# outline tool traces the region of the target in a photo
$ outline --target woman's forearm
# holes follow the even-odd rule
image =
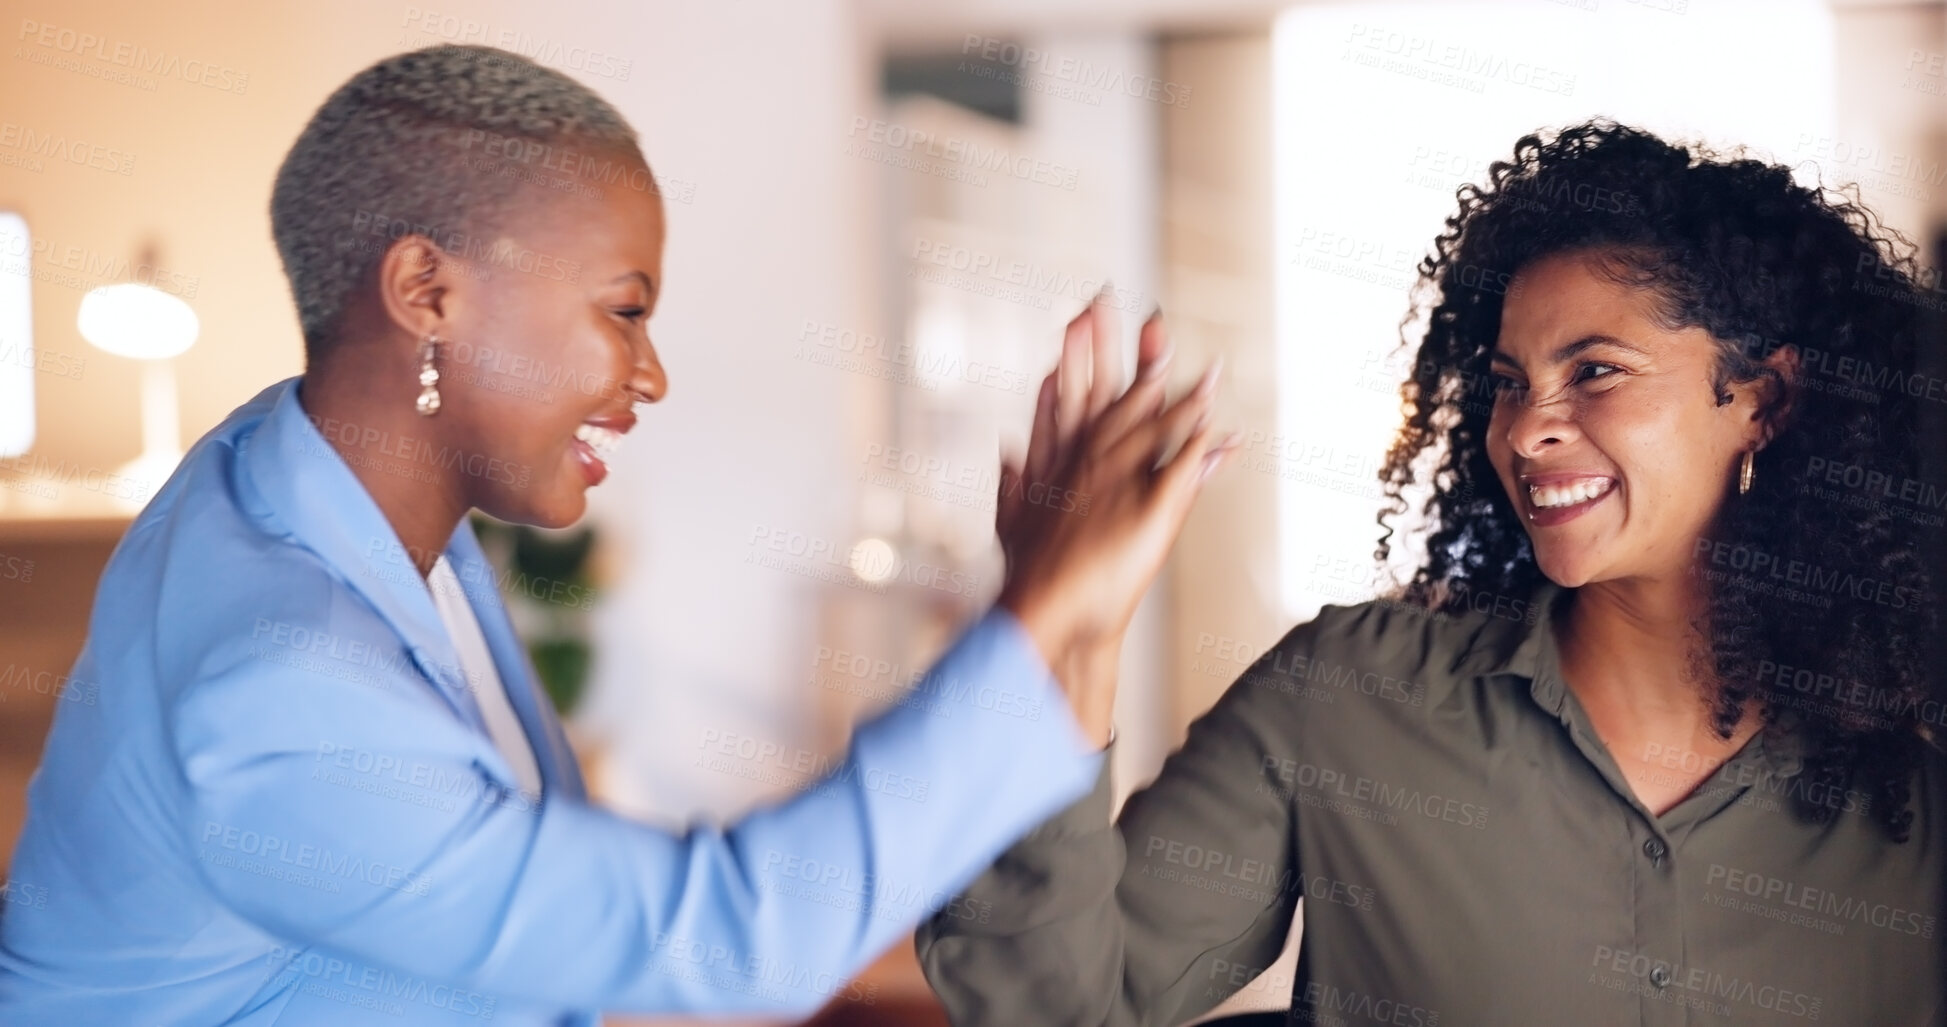
[[[1192,726],[1184,747],[1169,758],[1155,784],[1131,797],[1118,823],[1110,824],[1112,793],[1106,765],[1092,792],[1042,825],[1001,857],[949,910],[924,924],[917,940],[922,966],[957,1027],[1027,1023],[1167,1027],[1215,1006],[1275,959],[1288,933],[1301,879],[1292,856],[1290,806],[1276,792],[1251,787],[1264,765],[1266,718],[1251,711],[1261,691],[1245,684],[1233,687],[1211,712]],[[1213,888],[1213,855],[1229,866],[1254,865],[1248,886]],[[1113,673],[1112,654],[1099,651],[1075,659],[1095,673]]]

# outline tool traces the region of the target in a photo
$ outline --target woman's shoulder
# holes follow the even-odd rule
[[[1310,700],[1345,710],[1363,708],[1418,710],[1441,704],[1465,681],[1495,672],[1532,673],[1551,589],[1537,589],[1532,595],[1515,598],[1480,597],[1478,604],[1469,599],[1457,609],[1437,610],[1402,599],[1384,597],[1350,605],[1327,604],[1312,618],[1292,627],[1244,673],[1235,685],[1266,701]]]
[[[334,567],[304,540],[278,530],[255,512],[236,472],[234,440],[211,433],[188,454],[178,472],[125,535],[102,572],[91,629],[91,643],[104,657],[119,651],[152,660],[164,680],[189,681],[209,676],[216,668],[263,656],[267,646],[290,648],[289,639],[343,634],[355,623],[362,632],[385,637],[342,569]]]
[[[1398,597],[1381,597],[1357,604],[1323,606],[1314,618],[1291,628],[1273,651],[1313,654],[1352,661],[1373,669],[1420,672],[1429,675],[1478,675],[1518,663],[1523,651],[1546,626],[1542,623],[1548,602],[1557,591],[1550,586],[1519,597],[1483,593],[1463,598],[1455,607],[1443,610]]]
[[[169,482],[130,528],[104,571],[104,588],[113,580],[123,590],[154,591],[159,609],[189,613],[225,608],[268,610],[296,606],[316,607],[338,589],[330,568],[310,546],[259,516],[238,468],[235,440],[212,433],[197,443]]]

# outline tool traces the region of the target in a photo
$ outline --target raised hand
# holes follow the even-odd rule
[[[1085,730],[1099,745],[1107,742],[1114,695],[1115,655],[1138,602],[1161,568],[1204,481],[1237,451],[1237,435],[1218,440],[1209,422],[1220,367],[1213,365],[1189,394],[1167,403],[1163,382],[1172,354],[1159,314],[1151,316],[1140,333],[1137,378],[1124,392],[1114,312],[1100,299],[1067,326],[1060,363],[1042,384],[1028,454],[1018,466],[1003,461],[996,525],[1007,560],[1007,578],[999,602],[1020,619],[1059,678]]]

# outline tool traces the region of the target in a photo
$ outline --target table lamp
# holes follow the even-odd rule
[[[186,302],[150,285],[132,282],[100,286],[83,296],[76,324],[85,340],[106,352],[142,361],[142,454],[116,472],[147,487],[126,492],[144,502],[158,491],[181,460],[176,383],[170,359],[186,351],[196,340],[199,330],[198,316]]]

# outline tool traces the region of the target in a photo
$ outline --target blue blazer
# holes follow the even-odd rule
[[[596,1010],[807,1015],[833,997],[858,993],[848,979],[928,913],[983,917],[954,895],[1017,837],[1087,792],[1102,767],[1021,625],[997,607],[965,634],[898,707],[857,730],[848,757],[832,767],[749,740],[723,742],[704,754],[730,771],[828,770],[815,787],[728,827],[663,831],[590,806],[560,724],[540,692],[471,528],[462,520],[447,549],[543,774],[542,795],[525,794],[491,739],[427,587],[369,494],[303,410],[292,378],[264,390],[200,440],[119,543],[101,579],[88,634],[36,772],[0,918],[0,1021],[9,1024],[594,1024]],[[377,439],[355,458],[383,461],[407,441]]]

